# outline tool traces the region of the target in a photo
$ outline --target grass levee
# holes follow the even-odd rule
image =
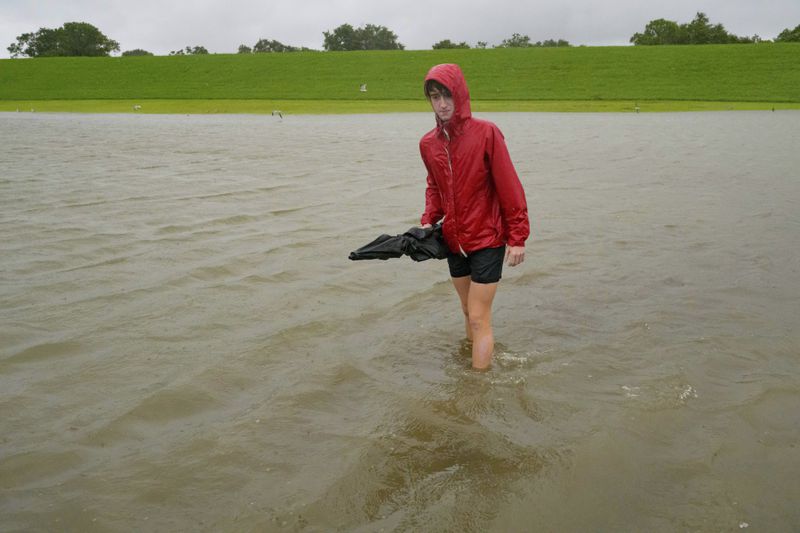
[[[476,111],[633,111],[637,104],[641,111],[800,108],[800,44],[761,43],[753,45],[555,48],[368,52],[313,52],[268,54],[89,58],[49,58],[0,60],[0,111],[31,111],[133,112],[133,106],[142,105],[141,112],[170,113],[268,113],[277,108],[286,113],[371,113],[421,111],[428,109],[421,95],[422,78],[433,63],[458,62],[467,76]],[[359,92],[360,84],[367,83],[367,92]]]

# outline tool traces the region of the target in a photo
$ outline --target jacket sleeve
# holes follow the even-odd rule
[[[508,246],[523,246],[530,233],[529,219],[525,194],[511,159],[503,136],[499,128],[493,125],[487,149],[488,153],[492,177],[499,200],[504,224],[508,233]]]
[[[441,203],[441,195],[438,186],[433,177],[429,166],[421,146],[420,147],[422,159],[427,171],[427,184],[425,192],[425,210],[421,217],[421,225],[430,224],[434,224],[440,220],[445,215]]]

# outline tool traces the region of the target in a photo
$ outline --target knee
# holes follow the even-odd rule
[[[473,312],[467,314],[468,322],[471,330],[478,331],[491,326],[490,314],[477,313]]]

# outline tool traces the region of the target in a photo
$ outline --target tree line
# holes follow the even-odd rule
[[[568,41],[561,39],[550,39],[533,43],[528,35],[522,35],[518,33],[514,33],[510,38],[504,39],[500,44],[492,46],[495,48],[522,48],[545,47],[568,47],[572,46]],[[469,44],[465,42],[456,43],[446,39],[432,45],[432,49],[468,49],[472,48]],[[484,41],[478,41],[474,47],[477,49],[487,49],[488,43]]]
[[[7,48],[12,57],[107,56],[121,49],[118,42],[105,36],[98,28],[86,22],[69,22],[57,29],[41,28],[37,32],[23,33]],[[766,42],[757,35],[750,37],[741,37],[728,33],[722,24],[711,24],[706,14],[698,12],[693,21],[683,24],[663,19],[656,19],[649,22],[643,32],[634,34],[629,41],[635,45],[721,44]],[[404,50],[405,46],[398,41],[397,35],[385,26],[369,24],[356,28],[349,24],[343,24],[332,30],[323,32],[323,50],[328,51],[378,50]],[[572,47],[568,41],[560,39],[532,42],[528,35],[516,33],[492,48]],[[252,47],[244,44],[239,46],[238,53],[280,53],[313,50],[308,48],[291,46],[275,40],[259,39]],[[792,29],[785,29],[776,37],[775,42],[800,42],[800,25]],[[468,43],[443,39],[432,45],[432,49],[452,49],[471,48]],[[183,49],[172,51],[168,55],[186,55],[209,54],[204,46],[188,46]],[[122,52],[122,56],[154,55],[146,50],[136,49]],[[473,48],[484,49],[489,45],[484,41],[478,41]]]
[[[41,28],[36,32],[24,33],[17,37],[17,41],[7,48],[12,57],[24,56],[33,57],[74,56],[107,56],[113,51],[119,51],[120,47],[118,42],[108,38],[96,26],[83,22],[69,22],[57,29]]]
[[[718,44],[756,43],[764,41],[757,34],[751,37],[739,36],[727,32],[722,24],[712,24],[705,13],[698,12],[693,20],[689,23],[679,24],[678,22],[664,19],[656,19],[649,22],[642,33],[635,33],[629,41],[635,45],[685,45]],[[800,42],[800,24],[792,30],[786,29],[778,35],[774,42]]]

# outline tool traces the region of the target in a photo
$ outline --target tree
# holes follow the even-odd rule
[[[453,42],[448,39],[446,39],[436,43],[432,45],[432,49],[469,49],[470,47],[466,42],[456,43]]]
[[[561,39],[556,40],[552,39],[549,39],[544,41],[539,41],[532,46],[539,47],[569,47],[571,46],[569,42],[565,40]]]
[[[330,51],[375,50],[402,50],[406,47],[397,41],[397,35],[386,27],[370,24],[355,29],[349,24],[343,24],[330,32],[323,32],[324,38],[323,46],[325,50]]]
[[[238,54],[247,54],[252,53],[252,49],[244,44],[240,44],[238,50]]]
[[[192,47],[188,46],[182,50],[172,51],[168,54],[171,56],[178,55],[205,55],[209,54],[208,50],[202,46],[196,46]]]
[[[501,44],[496,46],[496,48],[527,48],[533,46],[530,42],[530,37],[527,35],[522,35],[518,33],[514,33],[509,39],[504,39]]]
[[[7,48],[13,59],[20,56],[39,57],[56,55],[57,45],[56,34],[56,30],[45,28],[40,28],[39,32],[31,33],[24,33],[17,37],[17,42],[12,44]]]
[[[685,40],[682,34],[681,28],[677,22],[663,19],[656,19],[651,21],[647,24],[643,33],[636,33],[630,38],[630,42],[636,45],[652,45],[675,44],[682,44]]]
[[[487,42],[483,41],[478,41],[476,44],[475,48],[480,49],[486,49],[488,44]]]
[[[780,33],[775,40],[775,42],[800,42],[800,25],[791,30],[787,28]]]
[[[324,38],[324,42],[323,46],[326,51],[348,51],[357,49],[356,46],[356,31],[351,25],[345,23],[336,28],[331,32],[323,32]]]
[[[108,56],[111,51],[118,51],[120,47],[117,42],[107,38],[98,28],[90,24],[82,22],[71,22],[63,24],[59,34],[61,50],[65,56]]]
[[[152,53],[142,49],[133,49],[135,50],[130,50],[122,52],[122,56],[153,56],[153,54]]]
[[[10,45],[8,49],[12,57],[26,56],[31,57],[78,56],[107,56],[113,51],[119,51],[119,43],[105,36],[99,29],[92,25],[84,22],[69,22],[57,29],[41,28],[36,33],[25,33],[17,37],[17,42]]]
[[[286,45],[276,40],[261,39],[253,46],[253,53],[262,53],[285,52],[293,52],[299,50],[295,47]]]
[[[692,44],[724,44],[761,42],[758,36],[751,37],[741,37],[728,33],[722,24],[711,24],[706,13],[698,12],[693,20],[689,23],[680,25],[676,22],[663,19],[656,19],[647,24],[644,33],[636,33],[629,40],[636,45]]]
[[[710,24],[708,17],[705,13],[698,12],[695,17],[689,24],[685,25],[685,29],[687,44],[726,44],[732,42],[736,42],[737,37],[727,33],[722,24],[718,24],[714,25]]]
[[[355,31],[359,38],[364,50],[403,50],[405,46],[397,42],[397,35],[384,26],[380,26],[368,24],[362,28]]]
[[[685,33],[686,44],[708,44],[713,31],[709,23],[709,19],[705,13],[698,12],[693,20],[689,23],[683,26]]]

